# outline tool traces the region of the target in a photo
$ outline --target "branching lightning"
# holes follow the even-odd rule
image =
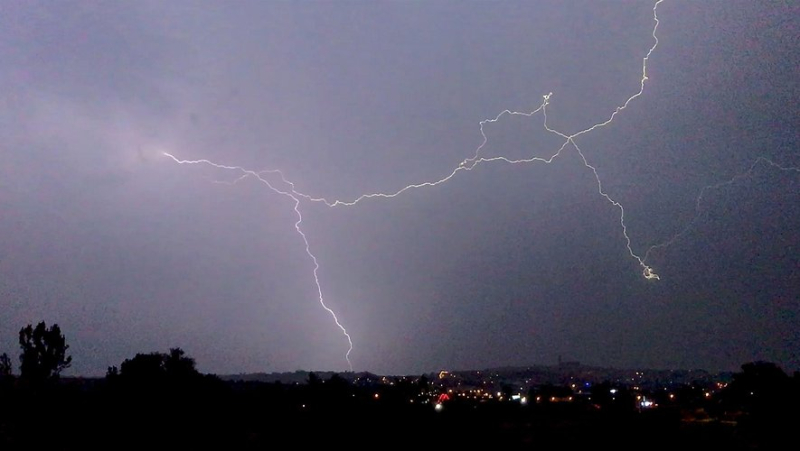
[[[765,157],[758,157],[748,168],[747,170],[725,181],[715,184],[705,186],[699,192],[695,202],[695,214],[691,220],[687,223],[683,229],[678,232],[665,242],[651,246],[645,253],[643,260],[647,260],[653,251],[669,247],[689,232],[703,214],[702,203],[706,192],[713,190],[717,190],[734,184],[744,179],[752,177],[753,173],[757,166],[761,165],[765,165],[783,172],[795,172],[800,173],[800,167],[786,166],[780,165]]]
[[[287,181],[291,187],[290,191],[282,190],[276,187],[265,178],[264,179],[263,174],[279,174],[282,180],[286,181],[282,173],[278,170],[252,171],[239,166],[229,166],[215,163],[205,159],[195,160],[181,160],[169,153],[163,151],[163,154],[179,164],[202,164],[214,167],[220,169],[236,171],[241,173],[240,177],[231,182],[226,183],[234,184],[248,177],[254,177],[260,182],[264,184],[272,191],[277,194],[285,196],[292,200],[294,204],[293,208],[297,216],[297,220],[294,225],[294,228],[301,237],[304,244],[306,253],[311,259],[313,263],[313,275],[318,293],[318,300],[320,304],[332,317],[336,325],[347,339],[349,347],[345,357],[351,372],[353,368],[349,357],[353,347],[353,343],[351,337],[345,328],[340,322],[334,311],[328,307],[325,303],[321,285],[319,280],[318,273],[320,267],[316,256],[311,252],[309,242],[301,227],[303,218],[300,209],[300,200],[294,193],[294,185]]]
[[[548,164],[555,160],[570,143],[574,148],[587,168],[591,170],[596,180],[599,194],[620,210],[620,223],[628,252],[639,264],[642,269],[643,276],[648,279],[659,279],[658,275],[633,251],[624,218],[624,207],[603,191],[601,179],[595,167],[590,163],[573,139],[611,124],[615,117],[628,107],[630,103],[644,93],[645,84],[648,79],[647,72],[647,64],[650,57],[657,47],[659,42],[657,35],[659,23],[657,12],[658,5],[664,1],[659,0],[654,4],[653,11],[654,26],[651,34],[654,42],[642,60],[642,74],[638,91],[626,99],[623,104],[615,108],[608,118],[589,127],[569,135],[551,128],[547,124],[547,108],[552,92],[543,96],[543,100],[539,108],[529,113],[505,110],[492,119],[483,120],[479,124],[482,141],[471,158],[466,159],[447,176],[439,180],[408,185],[393,193],[380,193],[364,194],[351,201],[336,200],[332,201],[319,197],[314,197],[294,191],[294,194],[315,202],[322,202],[331,207],[342,206],[353,206],[363,200],[374,198],[393,198],[409,190],[426,187],[434,187],[451,179],[460,171],[469,171],[483,163],[501,162],[509,164],[521,164],[538,162]],[[485,125],[499,121],[503,116],[512,115],[531,117],[541,111],[543,120],[543,126],[547,132],[557,135],[565,141],[549,158],[534,157],[526,159],[511,159],[501,156],[487,158],[479,156],[488,141],[484,129]]]
[[[483,120],[478,124],[482,140],[472,156],[464,160],[444,177],[436,180],[410,184],[392,192],[367,193],[350,200],[330,199],[301,192],[277,169],[254,171],[238,166],[228,166],[204,159],[194,160],[181,160],[169,153],[163,154],[179,164],[201,164],[240,173],[239,177],[230,183],[236,183],[248,177],[253,177],[274,192],[292,200],[297,218],[295,229],[302,239],[307,254],[313,263],[313,274],[318,293],[318,301],[331,316],[348,341],[349,346],[345,358],[352,371],[350,356],[353,349],[353,343],[350,336],[333,311],[326,305],[318,275],[320,266],[301,227],[302,219],[300,208],[301,201],[321,203],[329,207],[350,207],[369,199],[391,199],[413,189],[430,188],[443,184],[462,172],[466,173],[485,163],[525,164],[532,163],[550,164],[569,147],[573,148],[587,169],[591,171],[597,183],[597,193],[619,210],[619,222],[629,255],[637,261],[645,278],[659,280],[659,276],[646,262],[652,251],[669,246],[684,235],[694,224],[701,213],[701,205],[704,194],[709,190],[720,188],[750,175],[758,164],[764,163],[783,171],[800,171],[798,168],[781,166],[765,158],[758,158],[745,173],[738,175],[727,181],[703,188],[697,197],[696,206],[697,215],[682,230],[667,241],[650,247],[641,258],[634,250],[625,220],[625,210],[622,204],[606,193],[596,167],[591,164],[575,141],[575,139],[608,125],[636,99],[643,94],[648,77],[647,66],[650,57],[659,43],[657,33],[659,22],[657,11],[663,0],[657,0],[652,10],[654,25],[652,31],[653,44],[642,59],[642,72],[638,91],[629,97],[604,120],[582,130],[569,134],[550,128],[547,123],[547,107],[553,93],[544,94],[540,107],[530,112],[504,110],[493,118]],[[506,116],[533,117],[541,112],[543,129],[559,137],[564,141],[551,156],[514,159],[503,156],[484,157],[480,154],[489,141],[484,127],[499,121]],[[277,175],[286,188],[281,190],[265,178],[265,174]]]

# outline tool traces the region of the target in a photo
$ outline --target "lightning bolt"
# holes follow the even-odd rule
[[[512,164],[551,163],[569,148],[574,149],[584,165],[593,175],[597,185],[597,193],[619,211],[619,223],[628,253],[638,264],[644,277],[649,280],[659,280],[659,275],[646,263],[653,251],[670,246],[690,230],[702,213],[701,203],[707,191],[721,188],[751,176],[757,165],[765,164],[783,171],[795,171],[800,172],[799,168],[781,166],[764,157],[758,157],[746,171],[726,181],[702,188],[696,199],[696,214],[682,230],[665,242],[651,246],[642,257],[634,251],[625,220],[625,210],[622,204],[605,192],[597,169],[589,160],[577,144],[576,139],[608,125],[635,100],[643,94],[648,80],[647,63],[659,44],[657,32],[659,26],[658,7],[665,0],[657,0],[653,7],[653,27],[652,32],[653,44],[642,59],[641,74],[639,89],[611,112],[605,119],[586,128],[570,134],[550,128],[547,122],[547,108],[553,93],[543,95],[541,104],[535,110],[528,112],[505,110],[493,117],[479,122],[479,129],[482,139],[472,156],[464,160],[442,178],[435,180],[409,184],[395,191],[362,194],[349,200],[335,199],[311,195],[297,190],[295,184],[286,178],[280,170],[274,169],[255,171],[238,166],[223,165],[205,159],[193,160],[182,160],[169,153],[163,154],[179,164],[204,165],[236,172],[240,174],[233,182],[219,182],[233,184],[251,177],[264,184],[274,192],[292,200],[297,218],[295,229],[302,239],[306,253],[313,263],[313,274],[318,293],[318,302],[333,318],[336,325],[347,339],[349,346],[345,358],[352,371],[350,356],[353,349],[352,339],[333,311],[326,305],[318,275],[320,266],[310,247],[308,239],[301,227],[302,219],[300,208],[301,201],[321,203],[329,207],[351,207],[370,199],[391,199],[411,190],[436,187],[449,181],[459,174],[469,172],[483,164],[495,163]],[[564,142],[548,157],[537,157],[514,159],[503,156],[482,157],[482,151],[489,141],[484,128],[508,116],[519,116],[531,118],[541,113],[543,130],[559,137]],[[265,178],[266,174],[279,176],[285,189],[280,189]]]
[[[293,226],[302,239],[306,253],[313,262],[313,275],[318,294],[318,302],[332,317],[336,325],[347,339],[349,347],[345,355],[350,371],[354,370],[350,359],[350,355],[353,349],[352,339],[346,329],[341,323],[333,310],[326,305],[318,275],[320,266],[316,257],[311,251],[308,239],[301,227],[303,218],[300,209],[300,200],[295,194],[294,186],[291,182],[287,182],[280,170],[274,170],[252,171],[239,166],[231,166],[215,163],[207,159],[191,160],[182,160],[167,152],[161,152],[167,157],[179,164],[197,165],[198,164],[207,165],[215,168],[240,172],[241,176],[231,182],[216,182],[218,183],[235,184],[248,177],[253,177],[258,181],[264,184],[275,193],[287,197],[293,201],[297,220]],[[291,190],[287,191],[279,189],[262,176],[264,174],[279,174],[282,180],[290,185]]]
[[[306,253],[313,262],[313,275],[318,292],[318,302],[333,318],[335,323],[347,339],[349,347],[345,356],[348,366],[352,370],[350,355],[353,349],[353,342],[345,327],[341,323],[333,310],[326,305],[318,274],[320,266],[316,257],[311,251],[308,239],[301,227],[302,215],[300,208],[301,199],[313,202],[321,202],[329,207],[354,206],[364,200],[376,198],[390,199],[398,196],[409,190],[437,186],[450,180],[460,172],[468,172],[485,163],[527,164],[537,162],[549,164],[559,156],[569,144],[576,150],[586,167],[592,171],[597,182],[598,193],[620,210],[620,222],[628,251],[632,257],[636,259],[643,270],[643,275],[648,279],[659,279],[658,275],[633,251],[624,220],[624,207],[603,191],[602,183],[595,167],[591,165],[573,139],[610,124],[619,113],[628,107],[631,102],[643,94],[647,75],[647,61],[659,43],[656,34],[659,23],[657,12],[658,5],[664,0],[659,0],[654,4],[653,11],[654,26],[652,33],[655,42],[642,60],[642,76],[639,90],[614,110],[606,120],[597,123],[588,128],[569,135],[551,128],[547,124],[546,108],[553,93],[544,94],[542,102],[538,108],[530,112],[524,112],[505,110],[493,118],[483,120],[479,122],[479,130],[483,140],[476,149],[472,157],[465,159],[446,176],[437,180],[411,184],[393,192],[363,194],[352,200],[329,200],[323,197],[315,197],[297,190],[293,182],[289,181],[280,170],[275,169],[256,171],[239,166],[225,165],[205,159],[191,160],[180,159],[167,152],[162,153],[177,164],[207,165],[215,168],[239,172],[240,176],[232,182],[222,182],[233,184],[252,176],[275,193],[287,197],[293,201],[296,215],[295,229],[302,239]],[[562,145],[549,158],[535,157],[524,159],[511,159],[504,156],[482,157],[481,152],[488,142],[485,126],[499,121],[505,116],[515,116],[532,117],[541,112],[545,130],[564,139]],[[277,174],[289,190],[280,189],[264,178],[264,174]]]
[[[678,232],[665,242],[651,246],[646,252],[644,256],[645,262],[649,257],[652,252],[659,249],[665,249],[673,244],[691,230],[703,213],[702,205],[705,194],[709,191],[716,190],[732,185],[744,179],[751,178],[756,168],[760,165],[765,165],[772,169],[776,169],[782,172],[795,172],[800,173],[800,167],[788,166],[784,166],[774,162],[766,157],[757,157],[751,164],[747,170],[734,176],[727,180],[701,188],[695,200],[695,214],[692,219],[688,222],[683,229]]]
[[[544,95],[540,107],[530,113],[505,110],[492,119],[485,119],[479,123],[482,141],[471,158],[465,159],[448,175],[438,180],[408,185],[394,192],[364,194],[350,201],[335,200],[331,201],[321,197],[313,197],[306,194],[293,191],[295,195],[314,202],[322,202],[330,207],[343,206],[353,206],[366,199],[379,198],[393,198],[409,190],[440,185],[451,179],[461,171],[469,171],[484,163],[500,162],[510,164],[542,163],[549,164],[557,158],[570,143],[586,166],[593,174],[597,183],[598,193],[621,212],[619,221],[629,254],[638,262],[646,279],[661,279],[651,267],[645,264],[645,260],[634,252],[625,222],[625,211],[623,205],[604,192],[601,180],[596,168],[591,164],[576,143],[574,139],[611,124],[615,117],[629,106],[629,104],[644,93],[647,77],[647,62],[659,43],[657,32],[659,24],[657,9],[664,0],[658,0],[653,7],[654,26],[651,34],[654,42],[642,60],[642,74],[639,85],[639,90],[627,98],[623,104],[615,108],[608,118],[589,127],[569,135],[551,128],[547,124],[547,108],[552,92]],[[503,116],[518,116],[531,117],[540,112],[542,113],[544,129],[548,132],[556,135],[564,140],[559,149],[548,158],[534,157],[526,159],[511,159],[501,156],[487,158],[479,156],[488,141],[484,129],[485,125],[498,122]]]

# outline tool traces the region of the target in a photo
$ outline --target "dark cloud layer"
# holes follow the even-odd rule
[[[280,167],[302,192],[347,200],[368,192],[393,192],[410,183],[443,178],[481,145],[479,122],[505,110],[534,111],[549,91],[548,125],[570,134],[603,120],[640,87],[642,57],[653,44],[653,2],[238,2],[0,3],[0,351],[14,353],[18,328],[41,319],[60,324],[72,346],[75,374],[97,374],[137,352],[183,346],[205,371],[224,372],[346,368],[347,341],[317,302],[311,263],[294,228],[293,202],[248,179],[232,186],[212,182],[239,176],[207,167],[176,165],[161,153],[259,169]],[[319,276],[328,302],[353,337],[355,369],[399,373],[438,369],[555,362],[558,356],[598,365],[733,369],[747,360],[772,360],[791,370],[800,369],[799,175],[759,164],[749,178],[706,192],[697,223],[670,247],[654,251],[649,261],[662,280],[646,281],[625,247],[617,210],[597,193],[596,180],[571,146],[550,165],[484,164],[439,186],[337,209],[303,202],[304,229],[321,266]],[[743,173],[761,155],[785,166],[798,166],[797,10],[794,6],[770,3],[665,1],[658,6],[660,43],[649,61],[646,91],[608,126],[575,139],[603,181],[606,192],[624,205],[633,250],[638,254],[680,232],[693,217],[699,190]],[[485,156],[547,157],[562,143],[535,117],[508,116],[486,126]]]

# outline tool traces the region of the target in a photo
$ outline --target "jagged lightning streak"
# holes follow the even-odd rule
[[[318,299],[323,308],[332,316],[336,324],[348,340],[349,347],[345,357],[351,370],[352,366],[349,356],[353,349],[352,339],[340,322],[332,309],[326,305],[318,275],[319,263],[311,251],[307,237],[301,228],[302,216],[300,209],[300,198],[313,202],[321,202],[330,207],[345,206],[353,206],[366,199],[379,198],[393,198],[409,190],[427,187],[435,187],[448,181],[461,172],[469,171],[484,163],[500,162],[510,164],[522,164],[538,162],[548,164],[555,160],[570,143],[574,148],[587,168],[591,170],[596,180],[599,194],[620,210],[620,223],[629,254],[636,259],[643,270],[644,277],[648,279],[659,279],[658,275],[633,251],[624,218],[624,207],[603,191],[602,183],[596,168],[590,163],[573,139],[610,124],[619,113],[628,107],[631,102],[643,94],[647,75],[647,62],[658,44],[657,31],[659,23],[657,12],[658,5],[664,0],[659,0],[654,4],[653,11],[654,26],[652,33],[654,43],[642,60],[642,74],[639,90],[631,96],[621,105],[617,107],[605,121],[599,122],[585,129],[569,135],[551,128],[547,124],[546,108],[553,93],[544,94],[540,107],[530,112],[523,112],[504,110],[492,119],[486,119],[478,123],[483,142],[476,148],[473,156],[464,160],[446,176],[438,180],[407,185],[395,192],[363,194],[350,201],[338,200],[330,201],[323,197],[315,197],[297,190],[293,182],[289,181],[280,170],[253,171],[239,166],[222,165],[205,159],[193,160],[181,160],[169,153],[163,154],[179,164],[204,164],[220,169],[237,171],[242,174],[230,184],[235,183],[252,176],[269,187],[275,193],[286,196],[294,202],[294,209],[298,219],[294,227],[303,240],[306,252],[314,264],[313,274],[318,292]],[[488,142],[488,138],[485,132],[485,125],[495,123],[505,116],[517,116],[532,117],[540,112],[542,113],[544,129],[564,139],[562,145],[549,158],[535,157],[523,159],[511,159],[504,156],[482,157],[481,152]],[[262,176],[262,174],[278,174],[289,190],[278,189]]]
[[[673,244],[691,230],[697,221],[703,214],[702,205],[703,199],[707,191],[715,190],[732,185],[741,180],[752,177],[754,171],[759,164],[763,164],[783,172],[795,172],[800,173],[800,167],[788,166],[780,165],[765,157],[758,157],[748,168],[746,171],[736,175],[729,179],[715,184],[704,186],[699,192],[695,202],[695,216],[687,223],[683,229],[678,232],[665,242],[651,246],[646,252],[644,256],[645,262],[650,256],[651,252],[660,249],[665,249]]]
[[[222,183],[234,184],[248,177],[254,177],[260,182],[264,184],[271,190],[276,193],[290,198],[294,203],[294,210],[297,216],[297,220],[294,225],[295,229],[302,239],[305,246],[305,251],[312,261],[314,266],[313,275],[318,293],[318,300],[320,304],[332,317],[336,325],[341,331],[348,341],[349,347],[345,355],[350,371],[352,371],[353,367],[349,357],[353,349],[353,343],[351,337],[344,326],[340,322],[334,311],[325,304],[322,288],[319,280],[318,273],[320,266],[316,257],[311,251],[309,242],[306,235],[301,229],[302,219],[302,215],[299,208],[300,204],[300,200],[294,193],[294,186],[291,182],[287,182],[280,170],[265,170],[256,172],[239,166],[231,166],[219,164],[206,159],[192,160],[183,160],[179,159],[167,152],[162,152],[164,156],[168,157],[178,164],[188,164],[192,165],[199,164],[207,165],[215,168],[236,171],[243,174],[232,182],[217,182]],[[277,188],[261,175],[267,173],[280,175],[281,179],[291,186],[291,191],[285,191]]]
[[[638,90],[613,110],[606,119],[574,133],[568,134],[549,127],[547,121],[547,109],[552,93],[543,96],[542,102],[536,110],[529,112],[505,110],[494,117],[478,122],[482,140],[472,156],[464,160],[445,176],[437,180],[409,184],[396,191],[362,194],[351,200],[329,199],[308,194],[297,190],[294,183],[288,180],[280,170],[254,171],[237,166],[228,166],[205,160],[181,160],[170,154],[164,154],[179,164],[204,164],[217,168],[238,171],[241,175],[231,183],[236,183],[250,176],[265,184],[274,192],[288,197],[293,201],[298,220],[295,224],[295,229],[302,237],[306,251],[314,265],[313,273],[321,305],[329,313],[348,340],[349,348],[345,357],[352,370],[349,356],[354,347],[351,338],[334,313],[325,303],[318,273],[320,267],[316,258],[311,251],[308,239],[301,229],[302,217],[300,210],[301,199],[311,202],[323,203],[329,207],[353,206],[365,200],[378,198],[389,199],[400,195],[409,190],[439,186],[462,172],[468,172],[485,163],[525,164],[530,163],[549,164],[562,154],[567,147],[571,146],[579,156],[584,166],[591,171],[596,181],[598,194],[619,210],[619,221],[629,254],[637,261],[646,279],[656,280],[660,277],[646,263],[652,252],[669,246],[686,234],[694,225],[702,213],[702,201],[707,191],[724,187],[750,176],[758,165],[763,163],[780,170],[800,172],[800,168],[781,166],[764,157],[757,158],[747,171],[726,181],[702,188],[696,200],[696,214],[682,230],[666,241],[648,248],[643,257],[634,252],[625,219],[625,210],[622,204],[605,192],[597,168],[591,164],[575,140],[596,130],[607,126],[636,99],[643,95],[648,78],[647,63],[659,44],[657,33],[659,25],[658,7],[664,0],[657,0],[652,8],[654,25],[652,30],[653,44],[642,59],[642,72]],[[542,123],[544,130],[564,139],[559,148],[550,156],[513,159],[503,156],[484,157],[480,154],[489,141],[485,131],[486,126],[496,123],[506,116],[521,116],[530,118],[542,113]],[[289,189],[285,190],[277,188],[261,175],[277,174]]]
[[[180,160],[170,154],[165,154],[177,163],[206,164],[219,168],[240,171],[241,175],[234,183],[251,176],[255,177],[275,192],[290,197],[294,202],[294,208],[298,218],[295,227],[305,243],[306,251],[314,264],[314,276],[319,295],[320,304],[332,315],[337,325],[348,339],[349,347],[346,358],[351,368],[349,356],[353,348],[352,340],[332,310],[325,305],[321,287],[318,276],[319,265],[316,258],[311,252],[307,238],[300,228],[302,217],[299,208],[301,199],[322,203],[330,207],[353,206],[368,199],[381,198],[388,199],[396,197],[409,190],[437,186],[448,181],[461,172],[471,171],[481,164],[488,163],[524,164],[537,162],[547,164],[553,162],[570,145],[574,148],[586,168],[591,171],[596,181],[598,193],[620,211],[619,221],[629,254],[638,262],[646,279],[660,279],[657,273],[646,263],[654,250],[667,248],[682,237],[691,229],[702,214],[702,201],[707,191],[721,188],[751,176],[758,165],[763,163],[779,170],[800,172],[800,168],[780,165],[764,157],[757,158],[746,171],[726,181],[702,188],[696,198],[695,215],[682,230],[665,242],[650,246],[642,257],[634,252],[625,219],[625,210],[622,204],[605,192],[597,168],[591,164],[577,143],[575,139],[608,125],[637,98],[643,95],[648,78],[647,65],[650,57],[657,47],[659,42],[657,32],[659,24],[658,7],[664,0],[658,0],[653,6],[653,17],[654,23],[652,34],[654,42],[642,59],[642,73],[638,91],[629,97],[604,120],[577,132],[569,134],[550,128],[547,123],[547,109],[552,93],[543,96],[542,102],[536,110],[529,112],[505,110],[493,118],[483,120],[478,124],[482,140],[472,156],[464,160],[442,179],[407,185],[396,191],[363,194],[351,200],[329,200],[324,197],[317,197],[298,191],[293,183],[279,170],[252,171],[238,166],[226,166],[206,160]],[[549,157],[537,157],[513,159],[504,156],[484,157],[480,155],[488,140],[484,127],[497,122],[506,116],[532,117],[539,113],[542,114],[544,130],[563,139],[561,146]],[[268,173],[280,175],[281,181],[291,188],[286,191],[278,189],[261,176]]]
[[[591,164],[576,143],[575,138],[611,124],[615,117],[629,106],[633,101],[644,93],[645,85],[648,79],[647,72],[647,64],[650,57],[657,47],[659,42],[657,35],[659,23],[657,11],[663,0],[659,0],[654,4],[653,11],[654,26],[651,34],[654,42],[642,59],[642,74],[639,85],[639,90],[625,100],[623,104],[615,108],[608,118],[589,127],[569,135],[551,128],[547,124],[547,113],[546,109],[553,92],[543,96],[543,101],[539,108],[529,113],[505,110],[492,119],[487,119],[480,122],[480,132],[483,139],[472,157],[464,160],[447,176],[439,180],[407,185],[399,190],[389,193],[374,193],[361,195],[353,200],[347,201],[338,200],[330,201],[322,197],[315,197],[293,190],[294,194],[314,202],[322,202],[330,207],[355,205],[361,201],[374,198],[393,198],[409,190],[427,187],[433,187],[446,182],[455,176],[458,172],[471,170],[483,163],[500,162],[511,164],[520,164],[537,162],[548,164],[558,157],[569,143],[575,149],[586,167],[592,171],[598,186],[598,193],[609,202],[620,210],[620,223],[628,252],[638,263],[642,269],[642,273],[645,278],[659,280],[658,276],[651,267],[645,264],[645,260],[634,252],[625,221],[625,211],[622,204],[603,191],[602,182],[596,168]],[[548,158],[536,157],[525,159],[511,159],[501,156],[487,158],[479,156],[488,141],[484,128],[485,125],[497,122],[505,115],[514,115],[531,117],[542,111],[544,129],[549,132],[561,137],[564,141],[557,151]]]

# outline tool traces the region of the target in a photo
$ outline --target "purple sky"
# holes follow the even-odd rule
[[[347,340],[318,301],[313,264],[295,227],[294,202],[250,178],[226,186],[242,174],[201,165],[179,165],[162,154],[258,170],[279,168],[301,193],[343,201],[446,177],[483,142],[479,123],[506,110],[532,112],[551,91],[546,125],[568,135],[604,121],[641,87],[642,59],[653,45],[653,2],[590,1],[484,2],[200,2],[0,2],[0,350],[16,357],[18,329],[41,320],[61,325],[74,358],[71,374],[98,375],[136,353],[183,347],[207,373],[347,369]],[[437,186],[407,191],[392,199],[367,199],[352,207],[332,207],[301,200],[302,228],[320,265],[318,275],[325,299],[353,339],[353,369],[389,373],[553,363],[560,357],[589,364],[632,367],[733,369],[750,360],[773,360],[789,371],[800,370],[800,173],[754,162],[761,156],[785,168],[800,167],[798,6],[776,2],[667,0],[658,6],[658,45],[648,62],[645,91],[606,126],[574,139],[610,197],[622,204],[632,251],[638,255],[684,231],[670,246],[652,251],[647,261],[662,279],[646,280],[626,247],[618,209],[598,193],[597,180],[570,143],[551,164],[483,163]],[[551,157],[565,140],[545,131],[541,112],[529,117],[506,115],[484,127],[483,157]],[[747,175],[704,192],[698,217],[695,204],[701,189]]]

